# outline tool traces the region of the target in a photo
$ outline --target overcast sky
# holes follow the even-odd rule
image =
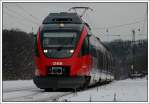
[[[147,3],[3,3],[3,28],[6,29],[17,28],[27,32],[32,32],[36,33],[38,29],[38,28],[42,21],[49,13],[60,12],[67,12],[68,9],[74,6],[88,6],[90,7],[95,11],[91,11],[87,12],[83,19],[88,22],[91,26],[93,32],[96,36],[100,37],[102,41],[117,39],[132,39],[132,30],[135,29],[136,33],[136,39],[145,38],[147,37]]]

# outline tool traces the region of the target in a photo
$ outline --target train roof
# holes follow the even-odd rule
[[[52,24],[63,23],[78,24],[82,24],[83,22],[83,21],[80,16],[76,13],[60,12],[62,13],[51,13],[44,19],[43,24]]]

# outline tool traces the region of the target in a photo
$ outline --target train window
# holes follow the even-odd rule
[[[109,58],[110,57],[106,56],[106,63],[107,61],[106,65],[107,73],[109,70]]]
[[[87,54],[89,54],[89,37],[87,36],[84,40],[82,45],[80,53],[82,57],[83,56]]]
[[[108,57],[106,52],[106,72],[108,72]]]
[[[89,50],[90,54],[94,57],[97,57],[97,53],[99,52],[97,52],[98,50],[96,46],[97,46],[96,42],[97,43],[96,41],[98,40],[93,36],[90,36],[90,40],[89,38],[90,43]]]
[[[106,56],[104,52],[103,57],[103,71],[107,70],[106,69]]]
[[[98,54],[98,65],[99,69],[103,69],[103,54],[99,49]]]
[[[34,48],[35,46],[34,50],[35,56],[39,56],[38,48],[37,41],[37,35],[35,35],[34,38]]]
[[[95,57],[97,57],[97,51],[95,46],[91,45],[90,46],[90,54]]]

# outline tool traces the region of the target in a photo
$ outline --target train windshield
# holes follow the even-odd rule
[[[47,33],[44,33],[43,36],[43,46],[46,47],[56,47],[54,48],[61,47],[67,47],[65,48],[70,47],[74,47],[75,44],[76,32],[51,32]]]
[[[43,35],[43,46],[44,52],[47,57],[54,58],[61,58],[70,57],[73,53],[76,43],[77,39],[76,40],[77,34],[76,32],[44,32]]]

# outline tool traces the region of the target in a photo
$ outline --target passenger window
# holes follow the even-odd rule
[[[82,45],[80,53],[81,53],[81,56],[83,56],[87,54],[89,54],[89,40],[88,35],[84,40]]]

